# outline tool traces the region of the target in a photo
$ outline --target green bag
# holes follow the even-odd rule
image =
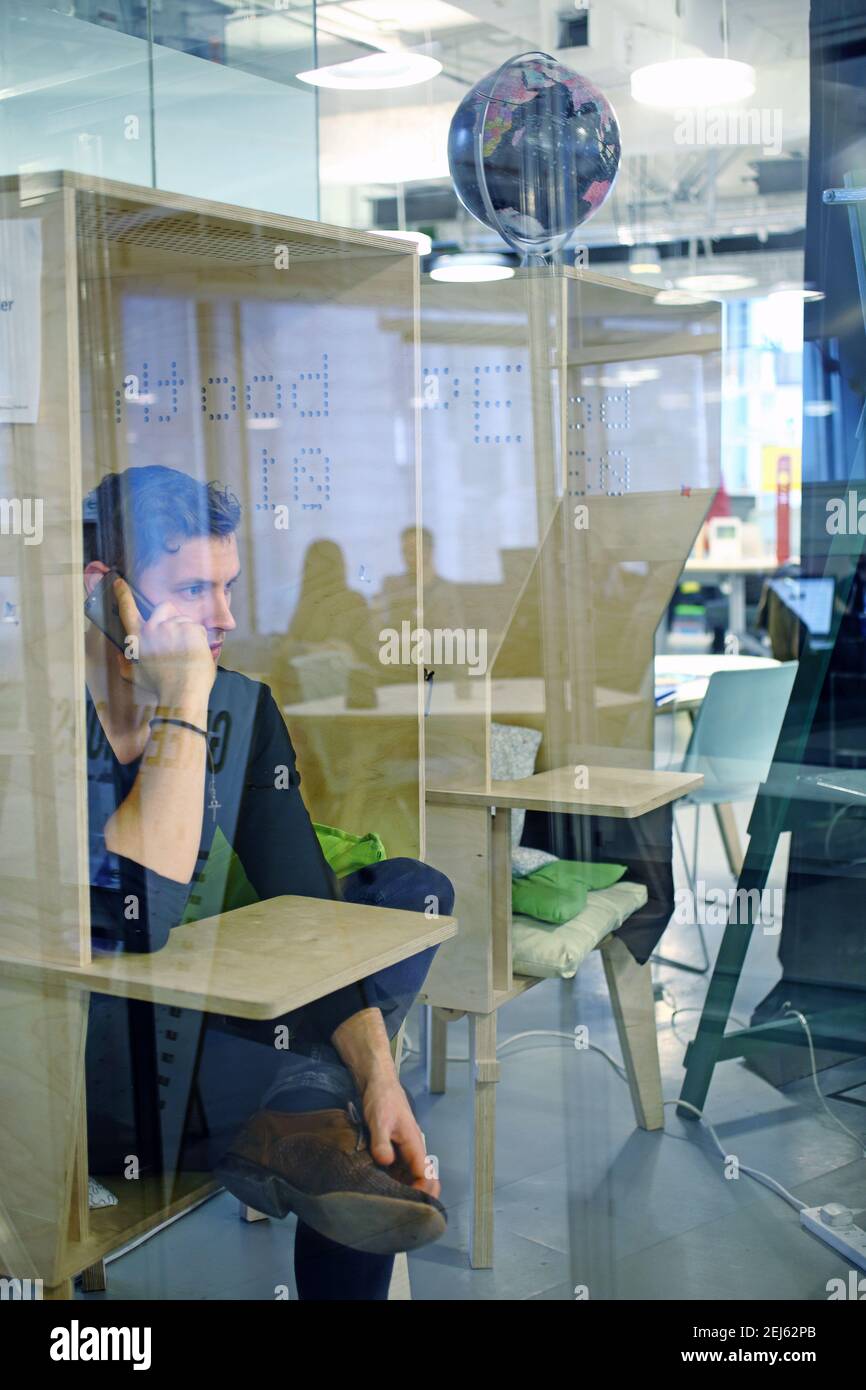
[[[255,903],[260,899],[249,881],[239,858],[218,825],[204,868],[194,885],[181,920],[182,924],[194,922]],[[314,823],[314,828],[327,862],[337,877],[343,877],[357,869],[385,859],[386,852],[381,838],[373,832],[361,837],[339,829]]]
[[[616,883],[626,872],[626,866],[613,864],[590,863],[578,861],[556,860],[526,876],[512,879],[512,907],[514,912],[557,925],[569,922],[581,912],[586,905],[589,891],[607,888]]]
[[[387,857],[383,842],[376,832],[370,832],[363,836],[358,836],[344,830],[318,823],[312,823],[327,862],[334,873],[340,878],[370,864],[382,861]]]

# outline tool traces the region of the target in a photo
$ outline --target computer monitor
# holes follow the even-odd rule
[[[811,637],[826,637],[830,633],[835,592],[835,579],[831,577],[785,578],[770,580],[770,586],[780,599],[794,613],[807,629]]]

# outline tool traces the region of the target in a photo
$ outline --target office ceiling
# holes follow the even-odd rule
[[[674,113],[650,110],[631,101],[629,79],[634,67],[673,56],[723,56],[722,0],[590,0],[582,12],[573,0],[461,0],[460,5],[431,0],[327,0],[318,6],[320,62],[334,63],[394,43],[434,54],[443,64],[443,74],[422,86],[387,92],[320,93],[323,212],[362,225],[375,220],[377,209],[398,184],[411,212],[414,191],[448,189],[446,142],[451,115],[468,86],[512,55],[535,48],[553,53],[601,87],[614,105],[621,125],[624,155],[615,193],[579,235],[590,248],[647,241],[658,242],[750,238],[790,245],[806,220],[802,157],[806,155],[809,129],[808,0],[727,0],[728,54],[755,65],[757,90],[742,106],[764,112],[763,144],[713,146],[677,143]],[[477,245],[491,240],[482,229],[462,216],[437,223],[438,234]]]

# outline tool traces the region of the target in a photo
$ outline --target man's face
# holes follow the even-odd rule
[[[240,573],[236,537],[231,535],[226,537],[195,537],[182,543],[176,553],[167,553],[137,575],[133,581],[136,589],[154,606],[169,601],[179,614],[207,628],[208,641],[215,663],[219,658],[225,635],[237,626],[231,612],[232,592]]]

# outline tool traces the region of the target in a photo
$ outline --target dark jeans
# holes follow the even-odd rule
[[[289,1051],[282,1053],[272,1078],[261,1099],[261,1108],[296,1111],[346,1106],[351,1099],[360,1107],[360,1099],[353,1078],[318,1022],[315,1003],[268,1025],[269,1053],[273,1059],[274,1026],[284,1022],[289,1030]],[[295,1277],[301,1300],[386,1300],[394,1257],[363,1254],[328,1240],[299,1222],[295,1240]],[[454,893],[450,881],[437,870],[418,861],[405,858],[379,862],[340,880],[344,898],[349,902],[448,916],[453,911]],[[432,947],[366,978],[365,987],[370,1004],[381,1009],[389,1038],[394,1039],[420,989],[437,948]],[[227,1074],[217,1055],[228,1039],[213,1033],[208,1037],[199,1075],[199,1091],[209,1122],[220,1108],[225,1116]],[[226,1145],[226,1125],[211,1125],[209,1149],[212,1161]],[[242,1095],[234,1097],[234,1127],[250,1115],[249,1090],[245,1110]],[[210,1063],[207,1054],[212,1039]]]
[[[314,1003],[282,1020],[289,1028],[290,1050],[284,1055],[273,1082],[261,1100],[267,1108],[305,1108],[294,1104],[282,1106],[279,1097],[308,1088],[333,1095],[332,1104],[344,1106],[359,1099],[352,1077],[332,1045],[326,1029],[318,1025],[317,1007]],[[412,859],[402,858],[379,862],[341,879],[342,894],[346,902],[421,912],[429,906],[438,915],[451,915],[455,893],[449,880],[437,870]],[[389,1039],[394,1039],[423,983],[437,947],[432,947],[366,978],[365,989],[370,1005],[381,1010]]]

